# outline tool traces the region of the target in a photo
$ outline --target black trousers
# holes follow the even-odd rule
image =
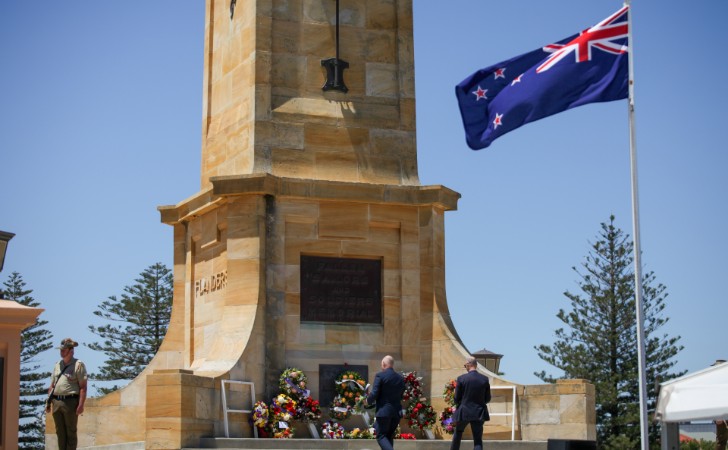
[[[482,450],[483,448],[482,438],[483,428],[483,421],[472,421],[470,422],[458,422],[455,428],[454,434],[451,443],[450,450],[459,450],[462,436],[466,426],[470,423],[474,444],[474,450]]]

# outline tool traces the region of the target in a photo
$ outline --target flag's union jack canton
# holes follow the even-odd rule
[[[456,86],[456,93],[465,129],[468,147],[476,150],[488,147],[496,138],[525,124],[584,104],[625,99],[628,95],[628,49],[627,44],[629,7],[625,6],[611,16],[585,31],[558,42],[480,70],[470,76]]]

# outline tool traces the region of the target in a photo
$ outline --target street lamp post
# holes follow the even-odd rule
[[[499,367],[500,361],[503,356],[502,354],[497,354],[486,349],[481,350],[476,352],[471,355],[476,358],[476,360],[492,373],[499,374]]]
[[[0,231],[0,272],[2,271],[4,264],[5,257],[8,244],[10,240],[16,235],[8,232]]]
[[[18,435],[20,415],[18,406],[20,399],[21,334],[23,330],[37,323],[37,318],[44,309],[26,306],[12,300],[4,300],[0,296],[0,449],[9,450],[18,450]],[[8,243],[15,234],[7,232],[0,231],[0,272],[3,268]]]

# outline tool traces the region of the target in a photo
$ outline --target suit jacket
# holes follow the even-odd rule
[[[452,419],[457,422],[486,421],[490,419],[486,404],[491,400],[491,393],[489,379],[476,370],[472,370],[465,374],[458,377],[454,397],[456,409]]]
[[[404,378],[392,368],[389,368],[377,373],[375,377],[372,389],[366,400],[369,405],[376,403],[376,417],[401,417],[401,409],[402,411],[401,401],[405,388]]]

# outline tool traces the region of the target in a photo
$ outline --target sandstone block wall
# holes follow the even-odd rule
[[[228,2],[208,1],[205,37],[205,58],[201,187],[210,187],[210,177],[264,172],[287,177],[411,185],[418,184],[416,151],[413,42],[411,0],[374,0],[340,3],[340,58],[350,63],[343,76],[348,92],[321,91],[327,75],[321,61],[335,56],[335,1],[305,1],[237,0],[232,21]]]

